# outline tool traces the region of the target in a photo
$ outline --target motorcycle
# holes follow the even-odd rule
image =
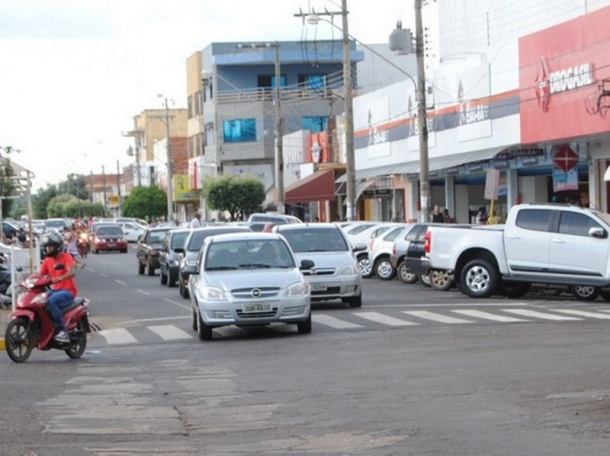
[[[79,234],[77,241],[77,249],[79,253],[79,254],[82,258],[86,258],[90,252],[90,245],[89,234],[85,232],[83,232]]]
[[[85,351],[87,342],[87,333],[91,332],[87,310],[90,303],[88,299],[81,297],[76,297],[72,304],[62,309],[64,320],[70,341],[64,344],[53,339],[56,332],[51,316],[46,307],[47,292],[50,288],[51,282],[51,277],[34,274],[25,279],[19,286],[25,290],[18,295],[16,309],[9,314],[9,322],[6,328],[5,337],[5,349],[10,359],[17,364],[27,361],[34,347],[44,351],[51,349],[57,349],[64,350],[69,357],[75,359],[81,357]],[[65,265],[57,264],[56,269],[63,269]]]

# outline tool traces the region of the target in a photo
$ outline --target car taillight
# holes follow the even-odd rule
[[[427,230],[424,236],[424,250],[426,253],[430,253],[431,247],[431,232]]]

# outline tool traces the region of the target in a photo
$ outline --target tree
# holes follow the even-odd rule
[[[85,200],[89,199],[89,193],[87,187],[87,183],[84,175],[71,173],[72,174],[68,174],[66,180],[62,181],[57,185],[58,193],[63,194],[61,193],[73,195],[80,199]]]
[[[58,195],[57,185],[47,184],[46,188],[38,191],[38,192],[32,199],[32,205],[33,217],[36,219],[44,219],[50,216],[47,211],[50,201]]]
[[[122,205],[120,210],[125,217],[132,217],[144,219],[148,216],[152,218],[159,215],[163,215],[167,213],[167,194],[157,186],[143,187],[135,187]]]
[[[244,216],[250,213],[260,210],[266,196],[264,184],[261,180],[252,176],[235,177],[231,176],[220,176],[220,177],[209,179],[205,181],[203,193],[207,205],[210,209],[230,212],[232,220],[240,220]]]
[[[19,151],[14,149],[10,146],[0,146],[0,201],[2,214],[8,214],[12,204],[12,200],[8,198],[12,196],[15,189],[15,182],[13,179],[15,173],[10,160],[10,155]]]

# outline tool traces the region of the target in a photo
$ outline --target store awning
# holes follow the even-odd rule
[[[327,170],[319,170],[308,176],[289,186],[285,190],[285,195],[284,199],[285,203],[292,204],[301,202],[322,201],[335,201],[335,187],[334,172],[331,168]]]

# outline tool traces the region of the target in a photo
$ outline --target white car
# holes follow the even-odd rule
[[[391,228],[400,224],[393,222],[356,222],[355,224],[344,229],[350,242],[354,245],[359,243],[363,243],[367,246],[365,249],[357,252],[356,257],[363,277],[368,278],[375,274],[372,268],[373,264],[369,262],[368,252],[369,253],[372,240],[386,232]]]
[[[405,234],[412,228],[413,224],[401,224],[401,225],[393,227],[379,236],[371,240],[369,247],[368,257],[371,273],[371,277],[375,275],[382,280],[392,280],[396,275],[396,269],[392,264],[390,260],[395,240],[404,233]]]
[[[133,243],[138,242],[139,237],[145,233],[147,229],[147,227],[136,223],[127,221],[128,222],[115,222],[122,228],[126,241]]]
[[[306,224],[286,224],[274,226],[272,230],[286,238],[299,262],[306,259],[313,260],[315,267],[302,271],[311,286],[311,297],[312,301],[339,299],[354,308],[362,307],[362,278],[354,252],[365,250],[365,243],[360,243],[353,247],[340,227],[333,223],[308,223]]]

